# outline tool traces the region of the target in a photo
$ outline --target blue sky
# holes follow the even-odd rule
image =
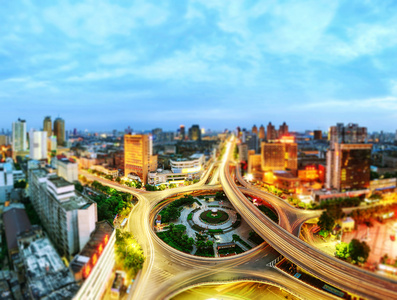
[[[197,123],[206,128],[219,129],[265,125],[270,121],[277,126],[286,120],[291,130],[326,129],[337,122],[356,122],[372,131],[378,130],[395,131],[397,114],[397,3],[393,1],[331,1],[327,0],[291,1],[221,1],[215,0],[169,1],[17,1],[0,0],[0,128],[11,128],[11,122],[19,117],[27,119],[28,127],[41,128],[44,115],[61,116],[66,120],[66,127],[91,130],[122,129],[128,125],[137,130],[156,128],[175,129],[181,124],[188,126]]]

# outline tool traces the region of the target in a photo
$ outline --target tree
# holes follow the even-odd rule
[[[120,177],[116,177],[115,181],[119,183],[121,182],[121,178]]]
[[[345,243],[346,242],[342,242],[336,245],[336,249],[335,256],[340,258],[346,260],[350,257],[349,250],[349,244]]]
[[[362,242],[356,239],[352,239],[352,240],[349,244],[349,249],[350,257],[352,258],[353,262],[359,262],[363,263],[367,261],[370,251],[370,247],[364,241]]]
[[[318,226],[324,230],[329,231],[331,231],[333,228],[335,224],[335,219],[326,211],[324,211],[321,215],[317,224]]]

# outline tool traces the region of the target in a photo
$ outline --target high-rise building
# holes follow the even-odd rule
[[[8,145],[8,136],[4,135],[0,135],[0,146]]]
[[[321,140],[322,138],[322,131],[320,130],[315,130],[313,131],[314,139],[315,140]]]
[[[180,140],[183,140],[181,141],[185,140],[185,127],[184,125],[180,125],[179,134]]]
[[[367,127],[360,127],[356,124],[351,123],[346,126],[342,123],[337,123],[337,125],[330,127],[329,134],[330,145],[332,149],[334,144],[339,143],[350,143],[352,144],[365,143],[367,139]]]
[[[17,151],[26,151],[27,149],[26,128],[26,124],[25,120],[18,119],[18,121],[12,123],[12,147],[14,152]]]
[[[47,132],[45,131],[36,131],[32,128],[29,133],[29,138],[30,158],[33,159],[38,160],[47,159]]]
[[[55,119],[54,124],[54,134],[57,138],[57,145],[60,146],[64,146],[65,142],[65,121],[59,117]]]
[[[147,176],[150,171],[156,171],[157,167],[157,156],[152,156],[152,137],[148,135],[124,135],[124,152],[125,176],[127,176],[131,173],[136,174],[141,180],[145,185],[147,182]]]
[[[44,119],[43,124],[43,131],[46,131],[47,133],[47,137],[53,136],[52,135],[52,121],[50,116],[46,116]]]
[[[297,170],[297,145],[292,138],[290,139],[283,139],[277,142],[271,143],[262,142],[261,147],[261,158],[262,170],[266,172],[268,171],[283,170],[290,170],[294,172]]]
[[[360,190],[369,188],[370,176],[370,168],[372,144],[349,144],[335,143],[327,152],[326,186],[329,188],[333,188],[339,191]]]
[[[192,125],[192,126],[189,130],[189,139],[194,141],[201,140],[201,133],[199,125]]]
[[[53,173],[49,173],[46,169],[39,168],[33,161],[29,165],[29,195],[35,210],[39,216],[41,221],[49,236],[61,255],[70,258],[81,250],[89,240],[91,232],[95,230],[95,224],[97,221],[97,207],[95,202],[75,191],[74,185]]]
[[[254,134],[258,135],[258,127],[257,129],[256,125],[253,125],[252,129],[252,133],[256,133]]]
[[[54,157],[56,167],[58,176],[62,177],[63,178],[67,181],[69,182],[73,182],[78,180],[78,163],[74,162],[72,159],[64,158],[59,157],[61,158]]]
[[[284,121],[282,125],[280,125],[278,133],[278,137],[282,138],[283,136],[287,136],[289,135],[288,126]]]
[[[259,138],[260,140],[264,140],[265,138],[265,129],[263,125],[261,125],[259,129]]]
[[[274,127],[270,121],[269,124],[267,126],[267,141],[272,141],[277,139],[277,130],[276,132],[275,125]]]

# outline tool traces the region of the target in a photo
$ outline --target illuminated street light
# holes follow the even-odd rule
[[[247,173],[246,178],[248,181],[252,181],[253,179],[253,175],[252,174],[248,174]]]

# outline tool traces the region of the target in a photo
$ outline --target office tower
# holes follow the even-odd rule
[[[156,128],[152,130],[152,133],[153,141],[160,142],[162,141],[163,136],[162,134],[163,132],[161,128]]]
[[[192,125],[192,126],[189,130],[189,139],[194,141],[201,140],[201,131],[199,125]]]
[[[256,125],[253,125],[252,129],[252,133],[256,133],[254,134],[258,135],[258,127],[257,129]]]
[[[335,143],[350,143],[354,144],[361,143],[365,143],[367,136],[367,127],[360,127],[356,124],[351,123],[346,126],[342,123],[337,123],[337,126],[331,126],[329,132],[329,137],[331,149]]]
[[[5,135],[0,135],[0,146],[8,145],[8,137]]]
[[[259,138],[260,140],[264,140],[265,138],[265,129],[263,125],[261,125],[259,129]]]
[[[18,119],[18,121],[12,123],[12,147],[14,152],[17,151],[26,151],[27,149],[26,128],[26,124],[25,120]]]
[[[75,191],[74,185],[53,173],[50,173],[45,169],[40,168],[32,162],[29,166],[29,194],[32,204],[49,236],[61,255],[65,256],[69,259],[83,248],[89,239],[91,232],[95,230],[95,224],[97,220],[97,206],[95,202]]]
[[[287,140],[283,140],[274,143],[270,143],[262,142],[261,147],[261,162],[263,171],[287,170],[286,169],[293,171],[297,171],[297,145],[292,138]]]
[[[369,187],[370,175],[370,168],[372,144],[348,144],[336,143],[327,151],[327,167],[326,171],[327,173],[326,184],[328,188],[333,188],[339,191],[344,191],[366,189]]]
[[[47,132],[45,131],[36,131],[32,129],[31,129],[29,133],[29,138],[30,158],[33,159],[38,160],[47,159]]]
[[[239,160],[242,161],[248,162],[246,161],[248,161],[248,145],[244,143],[242,143],[238,145],[239,156]]]
[[[251,133],[244,131],[243,132],[243,140],[242,142],[247,144],[248,148],[248,150],[254,150],[256,153],[258,149],[258,139],[256,134],[255,133]]]
[[[288,126],[284,121],[282,125],[280,125],[278,133],[278,137],[288,136],[289,135]]]
[[[180,125],[179,134],[180,140],[185,140],[185,127],[184,125]]]
[[[269,124],[267,126],[267,141],[272,141],[277,139],[277,132],[275,128],[270,121]]]
[[[157,156],[152,156],[152,137],[148,135],[124,135],[124,152],[125,176],[127,176],[131,173],[136,174],[145,185],[147,182],[147,176],[150,171],[156,171],[157,167]]]
[[[54,134],[57,138],[57,145],[60,146],[64,146],[65,140],[65,121],[59,117],[55,119],[54,124]]]
[[[314,136],[314,140],[321,140],[322,138],[322,131],[320,130],[314,130],[313,134]]]
[[[46,131],[47,133],[47,137],[51,137],[52,135],[52,121],[50,116],[46,116],[44,119],[43,124],[43,131]]]

